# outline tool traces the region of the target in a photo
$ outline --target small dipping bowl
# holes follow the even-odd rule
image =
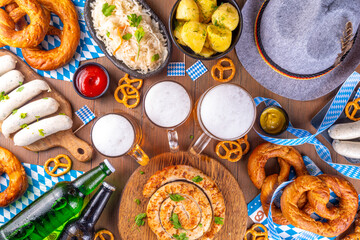
[[[82,65],[75,71],[73,78],[73,86],[78,95],[84,98],[89,100],[93,100],[99,98],[106,93],[109,87],[110,81],[109,74],[105,67],[97,63],[93,62],[89,62]]]
[[[261,113],[260,115],[259,122],[260,127],[266,134],[274,136],[280,135],[286,131],[289,125],[289,119],[288,115],[284,109],[280,107],[276,106],[269,106],[265,108],[264,108]],[[273,127],[269,126],[272,125]]]

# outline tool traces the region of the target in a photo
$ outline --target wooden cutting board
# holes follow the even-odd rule
[[[73,156],[76,159],[80,161],[86,161],[90,160],[93,153],[93,149],[91,145],[77,137],[76,137],[71,129],[59,132],[55,134],[51,135],[32,144],[25,147],[27,149],[31,151],[44,151],[51,148],[56,147],[62,147],[69,151]],[[48,84],[52,90],[51,92],[43,92],[32,100],[40,99],[46,97],[51,97],[55,99],[60,105],[58,111],[50,116],[54,116],[60,113],[64,113],[72,119],[73,114],[72,110],[71,105],[62,95],[53,88],[49,82],[48,82],[34,71],[20,58],[11,52],[10,51],[1,49],[0,52],[0,56],[6,55],[10,55],[17,60],[16,69],[22,72],[25,77],[24,83],[37,79],[45,80]],[[1,127],[2,122],[0,122]]]
[[[247,225],[247,207],[243,193],[233,175],[218,161],[204,155],[199,158],[186,152],[181,152],[177,153],[164,153],[152,158],[147,166],[142,166],[135,170],[129,179],[123,191],[120,203],[119,212],[118,229],[123,240],[133,240],[137,239],[156,240],[156,236],[149,227],[146,220],[145,225],[140,227],[139,231],[134,226],[134,219],[136,215],[146,212],[146,208],[149,200],[142,196],[143,187],[147,181],[155,172],[168,166],[181,164],[191,166],[201,170],[215,181],[224,197],[226,206],[226,214],[225,223],[220,232],[216,235],[214,239],[221,240],[239,240],[243,239]],[[135,198],[141,201],[140,205],[134,202]],[[141,170],[145,174],[140,174]]]

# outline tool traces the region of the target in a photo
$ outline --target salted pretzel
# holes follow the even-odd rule
[[[218,61],[211,69],[211,74],[214,80],[218,81],[223,83],[231,81],[234,77],[236,72],[235,66],[232,60],[228,58],[223,58],[219,60]],[[231,74],[228,78],[224,78],[224,72],[231,70]],[[225,62],[229,63],[229,66],[223,66],[222,63],[223,63]],[[216,69],[219,73],[219,76],[217,76],[216,71]]]
[[[267,217],[270,208],[270,204],[272,196],[277,187],[283,182],[288,180],[291,165],[293,166],[297,176],[309,175],[308,173],[300,153],[292,147],[276,145],[271,143],[263,143],[255,148],[249,157],[248,164],[248,173],[251,180],[258,189],[261,189],[261,193],[260,198],[264,211]],[[265,166],[269,158],[277,158],[280,166],[280,173],[266,177],[265,170]],[[272,204],[272,211],[273,221],[278,224],[284,225],[288,225],[289,223],[282,213],[281,209],[274,204]],[[301,209],[306,203],[306,195],[302,195],[298,204]]]
[[[44,38],[47,32],[49,26],[50,20],[50,15],[45,13],[45,11],[38,1],[34,0],[0,0],[0,7],[4,7],[8,4],[15,2],[23,12],[29,16],[31,23],[23,29],[19,31],[15,31],[15,24],[12,18],[2,9],[0,9],[0,42],[5,45],[22,48],[27,47],[34,47],[38,45]]]
[[[350,234],[343,238],[343,240],[356,240],[360,239],[360,220],[359,215],[358,217],[355,221],[355,228],[354,233]]]
[[[298,177],[284,189],[280,202],[283,214],[288,221],[294,226],[314,233],[326,237],[334,237],[340,235],[348,229],[355,217],[358,206],[358,196],[356,191],[350,182],[341,177],[324,174],[316,177],[308,175]],[[297,204],[300,197],[305,193],[307,193],[309,202],[319,216],[330,214],[331,218],[325,222],[317,221],[299,208]],[[329,188],[340,198],[339,205],[328,209],[323,199],[330,199],[330,192]]]
[[[355,116],[360,109],[360,98],[358,98],[353,101],[348,102],[348,103],[345,108],[345,113],[347,117],[351,120],[355,121],[359,121],[360,119],[360,117],[355,117]]]
[[[53,177],[58,177],[63,175],[67,173],[71,170],[72,165],[72,161],[71,160],[68,156],[64,154],[60,154],[54,158],[50,158],[46,161],[44,166],[46,173]],[[60,168],[66,169],[63,171],[58,173],[54,173]],[[51,169],[49,168],[51,163],[54,163],[54,167]],[[66,163],[61,162],[60,159],[65,159],[66,161]]]
[[[44,50],[39,47],[27,48],[22,49],[22,53],[27,63],[34,68],[41,70],[51,70],[56,69],[66,64],[71,60],[75,53],[80,40],[80,25],[79,27],[77,12],[74,5],[71,0],[37,0],[45,8],[49,15],[50,15],[49,11],[59,16],[59,17],[64,25],[62,30],[55,27],[51,26],[45,35],[53,35],[58,37],[61,42],[60,46],[50,50]],[[20,7],[12,10],[9,14],[15,22],[21,19],[21,18],[27,14]]]
[[[140,102],[140,94],[136,87],[133,86],[129,84],[123,84],[119,86],[118,86],[115,91],[114,94],[115,100],[120,103],[124,104],[127,108],[135,108]],[[131,104],[130,103],[131,100],[135,100],[135,102]],[[120,92],[122,96],[120,99],[119,94]],[[135,93],[133,94],[129,94],[129,92],[131,93]]]
[[[124,84],[128,84],[134,86],[137,90],[141,90],[139,89],[141,88],[143,84],[143,80],[141,79],[131,79],[129,78],[129,74],[125,74],[125,76],[119,80],[118,85],[119,86],[123,85]],[[127,90],[130,90],[126,93],[131,94],[135,94],[135,92],[130,89]]]
[[[104,229],[105,230],[101,230],[97,232],[94,238],[94,240],[97,240],[99,238],[101,240],[106,240],[106,237],[105,239],[104,235],[108,235],[110,238],[110,240],[114,240],[114,236],[113,233],[108,230]]]
[[[250,234],[251,238],[252,236],[251,240],[267,240],[268,238],[268,231],[266,227],[262,224],[253,224],[246,232],[245,237],[244,235],[244,240],[248,240],[247,236]]]
[[[243,156],[243,152],[241,147],[240,144],[234,141],[222,141],[217,144],[215,151],[218,156],[222,159],[225,159],[231,162],[235,162],[239,161],[242,157]],[[224,154],[220,153],[223,152],[224,152]]]

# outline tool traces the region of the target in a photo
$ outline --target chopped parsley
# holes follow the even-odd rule
[[[203,226],[200,222],[198,225],[199,227],[203,227]]]
[[[9,99],[9,96],[5,94],[4,90],[2,93],[1,91],[0,97],[0,101],[6,100]]]
[[[186,233],[181,233],[180,235],[174,234],[173,237],[177,240],[188,240],[189,239],[186,235]]]
[[[169,194],[171,200],[177,202],[179,202],[185,199],[184,197],[178,194]]]
[[[25,128],[29,125],[25,124],[22,124],[20,127],[24,129]]]
[[[223,225],[224,224],[223,219],[224,221],[224,218],[218,217],[214,217],[214,220],[215,224]]]
[[[42,98],[45,100],[46,100],[49,98],[47,97]]]
[[[141,175],[145,174],[145,172],[141,171],[140,172]]]
[[[110,32],[107,31],[106,36],[109,37],[110,37]]]
[[[137,16],[137,14],[129,14],[131,15],[127,15],[127,17],[129,21],[131,27],[138,27],[141,21],[142,21],[142,16],[140,15],[141,16]]]
[[[142,213],[138,214],[135,218],[135,224],[140,227],[141,225],[142,227],[145,223],[146,222],[142,219],[146,218],[147,214],[146,216],[146,213]]]
[[[122,39],[126,40],[129,40],[132,36],[132,34],[130,33],[128,33],[124,35],[123,34]]]
[[[64,113],[59,113],[59,115],[67,115]]]
[[[45,134],[43,129],[39,129],[38,132],[39,130],[39,135],[41,136],[45,136],[46,132]]]
[[[107,17],[111,15],[112,15],[112,13],[114,10],[116,6],[114,5],[109,5],[108,3],[104,3],[102,7],[102,13],[105,14],[103,15]]]
[[[202,181],[204,179],[200,176],[198,175],[192,179],[193,182],[198,183]]]
[[[154,62],[158,61],[160,57],[159,58],[159,54],[155,54],[154,56],[153,54],[151,61]]]
[[[20,116],[20,118],[24,119],[25,117],[26,119],[27,113],[21,113]]]
[[[142,204],[140,203],[142,202],[138,199],[135,199],[134,202],[138,205]]]
[[[192,135],[190,135],[190,139],[193,139],[195,137]]]
[[[39,121],[40,117],[41,116],[35,116],[35,118],[37,119],[37,123]]]
[[[19,110],[15,109],[12,111],[12,115],[17,114],[15,113]]]
[[[20,87],[23,83],[24,82],[19,81],[19,82]]]
[[[20,92],[25,88],[23,87],[24,86],[20,87],[16,90],[16,92]]]
[[[171,218],[170,216],[170,220],[173,225],[175,229],[182,229],[181,223],[179,222],[178,215],[176,213],[172,213]]]

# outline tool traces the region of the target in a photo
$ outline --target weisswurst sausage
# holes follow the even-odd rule
[[[360,121],[356,121],[358,122],[345,123],[333,125],[328,131],[329,135],[332,139],[345,140],[349,140],[353,139],[358,138],[360,137]]]
[[[0,57],[0,75],[2,75],[11,70],[15,69],[16,65],[16,61],[12,56],[8,55],[5,55]]]
[[[23,75],[20,71],[16,70],[11,70],[0,77],[0,93],[5,93],[5,94],[9,92],[23,83],[24,79],[24,77]]]
[[[351,158],[360,159],[360,142],[347,141],[335,140],[334,140],[332,144],[333,147],[336,152],[341,155],[345,157]]]

